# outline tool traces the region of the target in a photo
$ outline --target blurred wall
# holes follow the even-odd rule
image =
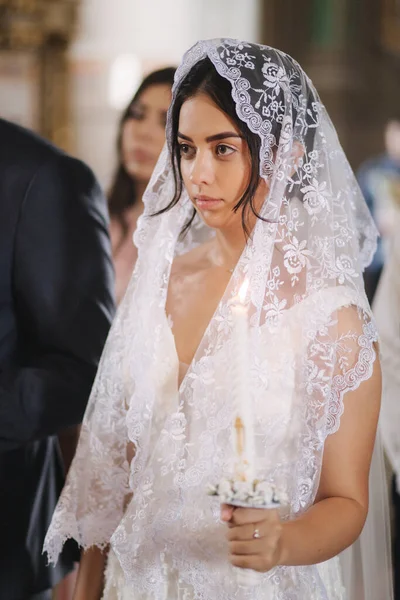
[[[228,36],[259,40],[259,0],[144,0],[82,0],[79,14],[77,36],[70,50],[73,145],[75,153],[91,165],[106,188],[109,184],[115,161],[115,143],[117,124],[121,111],[132,95],[142,76],[152,69],[168,65],[177,65],[185,51],[200,38]]]
[[[400,114],[400,10],[398,0],[365,0],[361,3],[350,0],[284,0],[32,0],[26,1],[0,0],[0,115],[35,129],[58,144],[87,161],[95,170],[104,186],[108,187],[115,160],[115,141],[118,118],[144,74],[153,68],[178,63],[184,51],[199,38],[231,36],[263,42],[289,52],[302,64],[313,80],[332,118],[354,169],[366,158],[383,150],[383,128],[389,118]]]
[[[397,114],[400,119],[400,12],[397,0],[365,0],[361,3],[349,0],[261,0],[261,41],[276,46],[293,55],[303,66],[314,82],[338,132],[342,144],[352,165],[356,169],[363,160],[383,150],[383,129],[388,120]]]

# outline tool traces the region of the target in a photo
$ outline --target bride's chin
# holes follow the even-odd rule
[[[217,218],[216,217],[212,217],[204,216],[202,213],[200,216],[204,223],[209,227],[216,230],[223,229],[225,224],[225,221]]]
[[[227,224],[228,219],[226,215],[220,213],[208,211],[198,211],[200,217],[205,224],[211,228],[216,229],[223,229]]]

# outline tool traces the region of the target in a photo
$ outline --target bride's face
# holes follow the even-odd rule
[[[180,111],[178,139],[180,150],[180,163],[183,182],[192,202],[206,224],[215,229],[222,229],[241,225],[241,209],[235,213],[233,209],[245,192],[251,175],[251,161],[248,147],[234,122],[205,94],[199,94],[184,102]]]

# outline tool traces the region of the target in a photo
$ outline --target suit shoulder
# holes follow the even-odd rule
[[[57,210],[57,206],[64,206],[64,210],[71,214],[91,215],[91,217],[104,223],[108,224],[109,218],[106,198],[95,175],[90,167],[82,161],[64,153],[50,155],[37,170],[31,182],[26,198],[27,203],[34,203],[36,207],[40,206],[42,211],[47,210],[50,206]]]
[[[23,166],[27,167],[31,164],[33,168],[44,161],[48,157],[64,154],[61,150],[34,132],[27,129],[19,125],[0,119],[0,160],[2,164],[6,163],[8,158],[9,162],[17,162]]]
[[[57,156],[55,161],[59,166],[62,169],[73,177],[75,181],[80,183],[81,187],[86,187],[91,188],[94,186],[99,189],[99,185],[96,177],[92,169],[83,161],[75,157],[63,153],[62,155]]]
[[[89,184],[93,184],[96,180],[94,173],[87,165],[80,160],[69,155],[53,144],[36,133],[14,123],[0,119],[0,168],[7,166],[7,164],[22,168],[25,172],[29,170],[33,172],[42,167],[57,168],[62,170],[71,175],[75,175],[81,178]]]

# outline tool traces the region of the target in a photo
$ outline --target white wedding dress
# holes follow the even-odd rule
[[[172,261],[215,235],[199,218],[193,218],[193,205],[184,188],[175,195],[173,109],[167,118],[167,142],[143,198],[145,208],[135,235],[138,257],[133,277],[113,323],[83,422],[78,448],[44,545],[51,562],[55,562],[66,539],[73,537],[83,548],[111,546],[103,600],[392,600],[386,531],[383,525],[387,506],[379,496],[380,484],[372,491],[367,525],[360,541],[342,555],[320,565],[275,568],[258,576],[258,585],[239,587],[237,571],[229,565],[225,523],[221,524],[219,500],[206,494],[207,486],[232,473],[233,425],[238,412],[233,396],[237,359],[244,349],[236,343],[232,305],[245,281],[248,290],[244,301],[248,318],[249,408],[254,416],[255,476],[284,490],[289,500],[281,518],[295,519],[313,505],[318,490],[325,443],[338,429],[352,391],[371,376],[376,358],[377,333],[364,290],[362,273],[376,249],[376,229],[333,126],[312,83],[296,61],[279,50],[236,40],[220,39],[199,42],[187,52],[177,72],[172,107],[187,76],[200,65],[206,74],[215,69],[238,117],[259,147],[259,177],[265,181],[266,195],[255,226],[187,372],[179,383],[180,365],[165,309]],[[180,235],[189,223],[187,235]]]
[[[230,600],[234,598],[257,600],[279,600],[281,589],[297,589],[296,600],[350,600],[344,590],[339,557],[316,566],[278,568],[265,575],[259,575],[262,586],[237,591],[236,574],[228,562],[224,539],[226,527],[218,519],[218,501],[206,496],[207,478],[199,472],[209,470],[211,482],[213,469],[202,465],[202,459],[219,462],[213,455],[221,455],[230,445],[226,437],[222,438],[222,448],[211,429],[202,431],[196,429],[198,407],[191,400],[191,389],[203,378],[207,365],[180,365],[181,374],[187,371],[180,386],[181,410],[175,414],[169,430],[161,418],[158,431],[154,435],[159,442],[151,455],[146,469],[150,479],[160,463],[171,466],[174,471],[171,489],[161,475],[152,499],[136,524],[139,543],[135,549],[141,582],[145,577],[144,571],[148,570],[148,590],[135,591],[134,576],[131,582],[127,582],[119,561],[113,550],[109,554],[103,600],[209,600],[210,596],[197,594],[189,580],[208,578],[215,582],[213,599]],[[352,299],[347,288],[334,288],[319,293],[285,312],[275,334],[264,338],[258,349],[259,365],[269,365],[259,375],[259,383],[265,385],[264,375],[268,372],[270,377],[265,395],[265,404],[256,406],[257,422],[258,456],[262,464],[267,442],[271,453],[275,452],[268,439],[279,445],[279,428],[283,436],[289,418],[295,392],[295,373],[294,369],[296,350],[300,350],[299,342],[301,325],[312,316],[315,328],[325,321],[328,315],[351,304]],[[292,509],[296,510],[300,504],[306,509],[312,504],[318,485],[318,471],[310,481],[303,477],[307,471],[306,456],[305,465],[298,465],[292,474],[305,480],[293,485],[305,495],[292,498]],[[219,400],[218,393],[206,393],[203,399],[202,412],[211,415],[224,414],[226,422],[234,421],[226,418],[232,411],[232,407]],[[165,360],[177,360],[169,325],[166,319],[163,338]],[[191,449],[191,462],[185,470],[177,469],[182,441]],[[176,482],[179,475],[183,491],[188,484],[193,504],[185,505],[177,497]],[[331,404],[331,433],[338,428],[343,405]],[[164,398],[167,405],[172,403],[176,381],[165,380]],[[193,530],[179,520],[179,513],[186,510],[193,513]],[[140,500],[135,501],[135,492],[128,511],[136,515],[140,509]],[[358,386],[364,377],[355,375],[358,366],[354,365],[354,387]],[[183,565],[181,548],[185,548],[184,572],[180,574],[179,565]],[[369,346],[371,353],[375,333],[370,330]],[[206,361],[218,361],[218,356],[209,356]],[[152,501],[157,507],[156,513],[148,506]],[[171,514],[171,500],[173,496],[175,514]],[[184,423],[189,433],[186,438],[183,434]],[[165,523],[168,514],[169,529],[165,532]],[[194,468],[199,471],[193,475],[189,474]],[[171,370],[171,377],[176,376],[176,370]],[[288,348],[292,348],[292,356],[288,355]]]
[[[318,577],[317,579],[324,582],[325,593],[317,589],[303,600],[348,600],[342,581],[340,570],[339,558],[337,557],[325,563],[322,563],[317,567]],[[149,596],[146,594],[136,594],[130,585],[126,584],[123,572],[117,558],[113,552],[111,552],[108,559],[108,564],[106,570],[106,583],[102,600],[148,600]],[[157,600],[195,600],[196,597],[193,592],[193,588],[180,581],[178,576],[170,571],[165,583],[165,589],[162,596],[157,597]],[[269,599],[276,598],[271,590],[265,597]],[[168,572],[169,566],[166,562],[165,568]],[[249,598],[255,597],[250,595]],[[153,600],[154,596],[150,598]]]

